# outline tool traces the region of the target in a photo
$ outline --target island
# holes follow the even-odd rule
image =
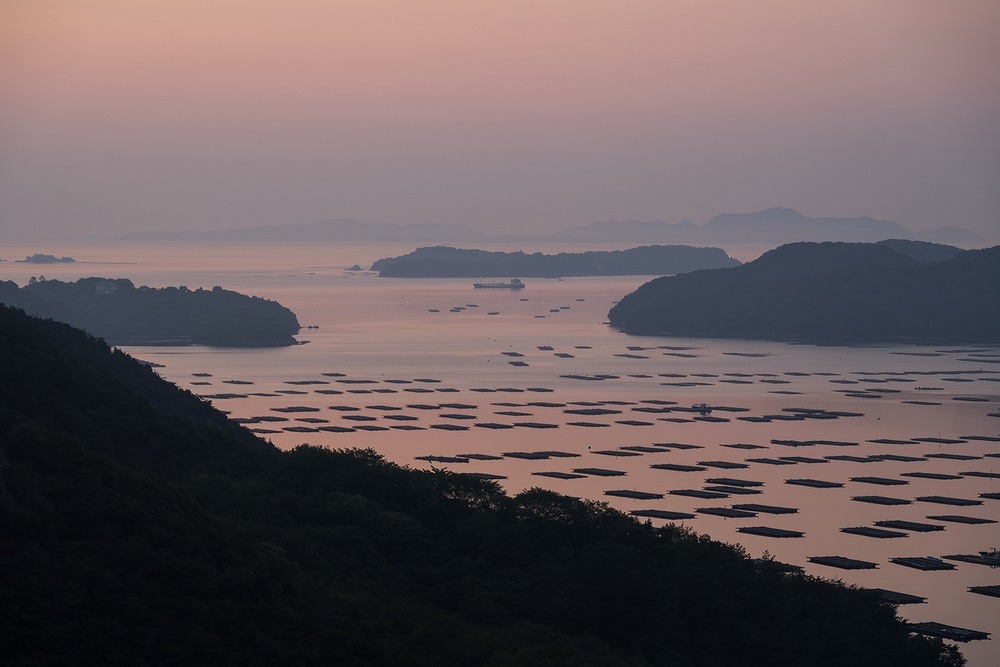
[[[747,338],[850,343],[911,342],[1000,343],[1000,246],[981,250],[931,252],[925,245],[887,241],[883,243],[797,243],[784,245],[736,268],[701,271],[651,280],[623,298],[609,313],[610,325],[627,333],[654,335]]]
[[[23,263],[40,264],[73,263],[77,260],[70,257],[58,257],[53,255],[37,253],[27,257],[23,260],[16,260]]]
[[[493,481],[442,470],[421,471],[392,465],[369,449],[334,450],[311,446],[280,451],[106,343],[64,324],[0,307],[0,452],[2,489],[0,559],[1,653],[9,665],[139,664],[326,665],[888,665],[956,667],[964,662],[959,650],[938,638],[913,635],[894,607],[875,592],[807,576],[671,523],[655,528],[599,502],[580,500],[533,487],[511,497]]]
[[[370,267],[382,277],[438,278],[443,277],[550,277],[652,275],[671,275],[700,269],[730,267],[740,265],[738,261],[730,257],[721,249],[678,245],[643,246],[625,250],[548,254],[541,253],[503,252],[456,248],[445,246],[421,247],[406,255],[378,260]]]
[[[294,312],[276,302],[215,287],[210,290],[181,287],[154,288],[134,285],[130,280],[92,277],[69,282],[36,278],[22,288],[12,281],[0,281],[0,303],[20,308],[30,314],[59,320],[83,329],[113,345],[176,345],[197,344],[238,347],[260,347],[293,345],[300,327]]]

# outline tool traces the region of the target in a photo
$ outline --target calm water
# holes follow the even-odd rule
[[[914,621],[936,621],[1000,634],[1000,599],[967,592],[970,586],[1000,584],[1000,570],[961,562],[952,571],[924,572],[889,562],[895,557],[977,553],[1000,545],[1000,523],[969,525],[926,518],[943,514],[1000,520],[1000,501],[979,496],[1000,491],[1000,479],[961,473],[1000,473],[1000,442],[984,439],[1000,437],[1000,377],[1000,348],[951,346],[812,346],[753,341],[627,337],[604,324],[611,305],[647,278],[528,279],[525,291],[475,290],[466,279],[382,279],[345,268],[410,251],[414,246],[125,246],[3,247],[4,260],[39,252],[76,257],[78,264],[45,266],[0,262],[0,277],[24,284],[32,274],[69,280],[85,276],[123,277],[152,286],[223,287],[278,300],[295,311],[304,326],[299,347],[256,350],[192,347],[129,347],[135,357],[163,365],[162,376],[210,400],[235,418],[285,418],[250,425],[282,449],[306,442],[333,447],[372,447],[397,463],[497,475],[512,494],[534,485],[606,502],[623,510],[661,509],[695,514],[682,523],[722,541],[742,544],[752,557],[768,553],[816,575],[923,596],[926,604],[900,606],[899,614]],[[941,525],[945,530],[884,539],[842,533],[839,529],[899,518]],[[671,490],[702,489],[717,477],[761,482],[760,494],[704,499],[666,493]],[[797,513],[732,519],[696,512],[745,502],[797,508]],[[839,411],[860,416],[757,423],[739,418],[795,414],[788,409]],[[839,555],[877,563],[877,569],[850,571],[809,563],[809,556]],[[692,412],[651,412],[668,401],[684,409],[698,403],[744,410],[711,412],[727,421],[699,421]],[[996,664],[1000,653],[996,640],[962,645],[971,665]],[[569,472],[576,468],[603,468],[627,475],[559,480],[536,473]],[[770,538],[738,532],[740,528],[761,526],[804,532],[801,538]],[[501,458],[448,464],[427,462],[414,457],[483,454]],[[610,489],[666,494],[661,499],[637,500],[605,496]],[[503,454],[544,450],[576,455],[538,460],[512,458]],[[914,500],[922,496],[942,496],[982,502],[970,507]],[[886,507],[851,499],[858,496],[885,496],[913,502]],[[825,462],[779,465],[746,460],[802,456]],[[785,483],[800,478],[840,483],[837,488],[811,488]],[[692,449],[621,450],[656,443],[696,444]],[[654,464],[699,465],[705,470],[680,472],[650,468]],[[848,461],[882,454],[901,455],[915,460]],[[890,486],[850,479],[872,477],[908,482]],[[911,478],[914,472],[950,474],[957,479]],[[732,255],[749,260],[761,249],[733,248]],[[351,426],[353,432],[287,431]],[[567,414],[579,409],[615,410],[607,414]],[[545,430],[512,425],[526,422],[556,425]],[[791,446],[778,440],[840,443]],[[902,444],[874,444],[875,439],[910,441]],[[718,468],[718,461],[747,467]]]

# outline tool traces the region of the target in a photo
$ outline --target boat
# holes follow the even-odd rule
[[[521,280],[517,278],[512,278],[508,281],[482,281],[473,283],[475,288],[500,289],[509,289],[516,290],[523,289],[525,286]]]
[[[1000,567],[1000,550],[995,548],[988,550],[979,552],[982,561],[992,567]]]

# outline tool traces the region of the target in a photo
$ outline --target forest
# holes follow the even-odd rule
[[[876,243],[796,243],[784,245],[736,268],[701,271],[654,279],[623,298],[609,313],[610,325],[628,333],[639,334],[705,337],[752,338],[840,343],[908,342],[994,343],[1000,341],[1000,247],[964,251],[908,241],[891,241]]]
[[[659,529],[600,504],[532,488],[511,497],[494,482],[440,470],[420,471],[393,465],[368,449],[330,450],[306,445],[282,452],[104,341],[62,323],[34,318],[17,309],[0,308],[0,650],[8,665],[274,664],[435,665],[962,665],[960,652],[940,640],[910,634],[893,607],[873,593],[798,573],[671,524]]]
[[[31,314],[70,323],[114,345],[165,344],[199,344],[219,346],[246,347],[282,346],[295,344],[294,336],[300,329],[295,313],[276,302],[215,287],[211,290],[199,289],[191,290],[184,286],[159,288],[136,286],[128,279],[109,279],[92,277],[70,282],[34,278],[22,287],[11,281],[0,281],[0,303],[20,308]]]

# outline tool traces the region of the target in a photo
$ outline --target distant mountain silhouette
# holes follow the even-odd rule
[[[494,252],[438,246],[421,248],[404,256],[380,259],[371,266],[382,277],[543,277],[619,275],[667,275],[700,269],[736,266],[740,263],[718,248],[698,248],[687,246],[647,246],[618,251],[601,251],[548,255],[540,253],[527,254],[523,252]]]
[[[808,217],[790,208],[773,208],[752,213],[726,213],[718,215],[702,225],[697,225],[688,220],[674,224],[658,221],[600,222],[585,226],[566,229],[551,235],[552,240],[571,242],[612,242],[616,241],[658,243],[711,244],[739,243],[776,244],[804,241],[872,242],[893,238],[914,240],[923,239],[923,235],[914,232],[894,222],[866,217],[856,218]],[[973,232],[956,228],[943,228],[926,233],[932,237],[925,240],[947,241],[953,238],[958,242],[971,243],[983,242],[982,238]]]
[[[920,250],[922,262],[885,244],[826,243],[790,243],[762,255],[759,259],[736,268],[700,271],[652,280],[621,300],[609,313],[610,324],[629,333],[667,335],[863,342],[893,341],[991,343],[1000,342],[1000,246],[984,250],[963,251],[944,261],[926,261],[927,247],[907,245],[908,251]]]
[[[216,231],[150,232],[133,232],[119,238],[123,240],[140,241],[226,241],[249,242],[470,242],[481,241],[488,236],[470,227],[445,224],[416,224],[402,225],[387,223],[371,223],[354,220],[325,220],[311,223],[258,227]]]
[[[917,233],[894,222],[869,218],[810,218],[790,208],[773,208],[752,213],[723,213],[699,226],[688,219],[678,223],[658,221],[608,221],[567,228],[551,234],[521,235],[486,233],[464,225],[371,223],[348,219],[326,220],[310,223],[210,231],[161,232],[157,231],[134,232],[121,236],[121,240],[153,242],[164,241],[301,242],[391,242],[446,243],[503,242],[675,244],[699,245],[732,243],[777,244],[801,241],[873,242],[890,238],[973,245],[983,243],[982,237],[971,231],[955,227],[944,227]]]

